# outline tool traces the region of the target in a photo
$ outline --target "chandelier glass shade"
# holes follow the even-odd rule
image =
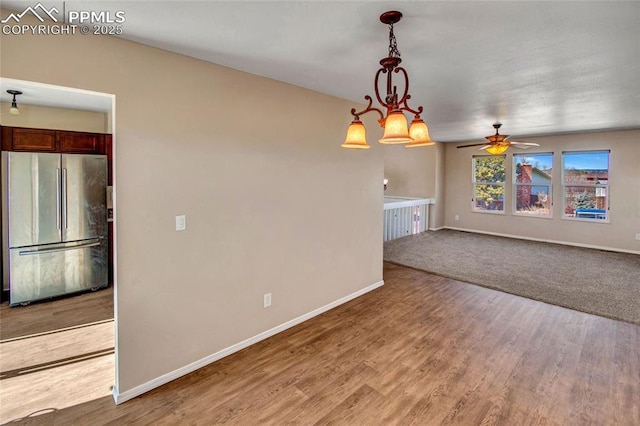
[[[409,134],[413,141],[408,143],[405,147],[411,148],[409,147],[428,146],[435,145],[435,142],[430,139],[429,131],[427,126],[425,122],[421,119],[414,119],[411,124],[409,130]]]
[[[387,144],[400,144],[413,141],[409,133],[407,120],[401,110],[394,110],[389,113],[385,120],[384,131],[384,135],[379,141],[380,143]]]
[[[354,119],[348,128],[346,140],[341,146],[345,148],[368,148],[364,127],[359,116],[372,111],[377,112],[380,116],[378,122],[385,132],[379,142],[383,144],[403,144],[407,147],[427,146],[436,144],[430,138],[427,126],[420,116],[423,110],[422,105],[415,109],[411,108],[406,102],[412,97],[409,93],[409,80],[407,71],[400,66],[401,60],[392,26],[402,18],[402,13],[397,11],[387,11],[380,16],[380,21],[389,26],[389,47],[388,56],[380,60],[381,68],[376,72],[374,82],[375,97],[381,108],[373,107],[373,98],[368,95],[364,96],[369,105],[361,111],[351,110]],[[393,74],[399,75],[404,84],[400,86],[402,90],[398,94],[398,87],[393,80]],[[379,85],[381,77],[386,81],[384,96],[381,95]],[[414,117],[409,128],[404,112],[413,113]]]
[[[366,142],[366,130],[363,124],[360,120],[354,120],[350,125],[347,131],[347,136],[345,142],[341,146],[345,148],[360,149],[369,149],[370,147]]]

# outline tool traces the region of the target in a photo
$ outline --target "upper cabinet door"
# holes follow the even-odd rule
[[[8,161],[8,177],[9,246],[13,248],[34,245],[56,243],[61,241],[61,228],[62,224],[60,191],[61,171],[59,154],[44,153],[11,152],[3,154],[3,160]]]
[[[66,153],[76,153],[99,154],[104,153],[104,134],[87,133],[60,131],[58,132],[61,152]]]
[[[16,151],[28,151],[51,152],[56,152],[60,150],[57,144],[56,131],[52,130],[19,128],[14,128],[12,134],[12,140],[13,144],[12,149]]]

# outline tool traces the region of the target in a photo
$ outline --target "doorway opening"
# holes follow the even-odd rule
[[[111,252],[108,287],[95,291],[81,293],[11,308],[7,299],[0,304],[0,407],[0,424],[36,416],[100,398],[112,397],[115,385],[117,390],[117,249],[115,149],[115,95],[21,80],[0,78],[1,108],[5,109],[7,90],[21,90],[20,115],[1,114],[0,126],[6,127],[104,134],[105,152],[108,159],[108,184],[114,191],[105,191],[105,198],[112,197],[112,204],[107,205],[109,235],[108,242]],[[9,272],[2,268],[3,282],[8,282],[3,277]]]

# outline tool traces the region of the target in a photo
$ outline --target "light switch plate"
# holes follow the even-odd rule
[[[178,231],[182,231],[186,229],[186,215],[179,215],[177,216],[176,217],[176,230]]]

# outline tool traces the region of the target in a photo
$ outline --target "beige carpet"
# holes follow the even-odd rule
[[[426,232],[387,242],[384,246],[384,260],[467,282],[573,309],[640,325],[640,255],[605,251],[448,230]]]

